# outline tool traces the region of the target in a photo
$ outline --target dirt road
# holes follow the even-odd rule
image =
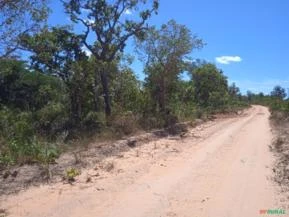
[[[166,138],[132,149],[120,156],[108,158],[106,162],[113,165],[109,171],[104,172],[97,168],[84,171],[73,186],[60,183],[47,186],[31,188],[17,195],[1,197],[1,207],[7,209],[8,216],[23,217],[136,217],[245,217],[260,216],[259,211],[263,209],[275,209],[280,208],[278,204],[278,195],[271,179],[273,157],[268,147],[271,143],[272,135],[269,124],[269,113],[266,107],[254,106],[244,114],[237,117],[220,119],[208,122],[189,131],[186,137],[181,139],[174,137]]]

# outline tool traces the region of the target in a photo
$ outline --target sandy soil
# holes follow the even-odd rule
[[[149,217],[251,217],[259,216],[260,209],[277,209],[289,205],[286,200],[281,207],[276,187],[271,180],[272,174],[273,157],[269,149],[273,137],[269,123],[269,113],[266,107],[254,106],[239,117],[219,119],[205,123],[188,131],[186,135],[181,137],[169,137],[147,143],[139,147],[132,148],[118,156],[105,159],[102,168],[98,165],[82,171],[76,182],[72,185],[60,183],[30,188],[15,195],[2,195],[0,199],[0,208],[5,209],[9,216],[22,217]]]
[[[280,201],[289,201],[289,117],[284,115],[284,113],[274,112],[271,118],[271,125],[273,129],[274,135],[274,140],[270,148],[276,160],[274,166],[273,170],[274,174],[274,180],[279,186],[281,193]],[[286,208],[289,209],[289,207]]]

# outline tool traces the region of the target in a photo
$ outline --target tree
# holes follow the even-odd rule
[[[82,43],[80,37],[69,31],[68,27],[54,27],[50,29],[44,29],[39,33],[32,36],[27,34],[21,36],[21,45],[27,50],[31,52],[32,67],[36,70],[43,72],[41,73],[52,75],[58,77],[64,81],[68,89],[70,101],[71,119],[75,126],[80,124],[83,112],[84,98],[84,94],[91,82],[89,82],[90,65],[88,61],[88,58],[82,48]]]
[[[2,0],[0,3],[0,57],[5,58],[11,56],[21,47],[19,43],[19,36],[25,33],[34,33],[40,30],[46,20],[48,16],[49,10],[47,6],[47,0],[19,0],[15,1],[9,0]]]
[[[72,72],[70,67],[73,62],[85,59],[87,59],[85,52],[81,50],[82,44],[80,38],[69,30],[67,27],[54,27],[50,29],[46,28],[40,32],[36,34],[32,35],[27,33],[22,35],[20,42],[21,46],[32,53],[30,57],[32,61],[32,66],[37,70],[54,75],[61,78],[62,80],[66,81],[71,78]]]
[[[265,97],[264,93],[263,92],[259,92],[258,97],[261,99]]]
[[[271,93],[271,96],[275,98],[277,98],[281,100],[283,100],[286,96],[286,90],[280,86],[278,84],[277,87],[276,85]]]
[[[113,88],[112,92],[115,97],[114,103],[118,105],[118,110],[123,112],[128,111],[133,112],[135,113],[140,112],[141,108],[141,101],[140,103],[141,97],[141,87],[140,89],[141,84],[140,83],[135,76],[133,72],[130,68],[126,67],[120,69],[116,76],[116,79],[114,79]]]
[[[133,36],[142,37],[147,28],[146,22],[155,11],[156,13],[159,5],[158,0],[154,0],[151,8],[147,9],[145,7],[147,0],[116,0],[112,1],[104,0],[66,0],[64,4],[67,14],[69,14],[72,21],[83,25],[85,29],[84,34],[81,35],[82,41],[87,49],[89,50],[101,66],[95,75],[100,74],[100,75],[104,98],[105,106],[105,112],[108,117],[111,113],[111,107],[109,85],[108,76],[109,78],[109,72],[107,71],[107,67],[117,56],[117,55],[123,51],[129,38]],[[145,8],[139,12],[139,21],[126,15],[125,14],[131,11],[136,14],[139,8]],[[91,43],[89,36],[92,32],[95,37]]]
[[[232,83],[229,87],[228,92],[229,90],[229,95],[233,98],[235,98],[239,96],[240,95],[240,91],[239,87],[237,87],[235,83]]]
[[[26,71],[24,63],[22,62],[11,60],[0,59],[0,104],[4,104],[8,105],[11,104],[15,105],[16,98],[15,94],[14,90],[18,87],[16,85],[23,73]]]
[[[195,100],[201,107],[206,108],[219,109],[223,107],[226,103],[228,96],[228,89],[227,78],[223,74],[221,70],[217,69],[215,65],[211,64],[206,64],[201,66],[192,72],[193,81],[195,88]]]
[[[254,95],[252,92],[252,91],[248,90],[247,93],[247,98],[250,103],[253,99]]]
[[[186,61],[188,55],[195,49],[201,48],[204,44],[203,41],[196,36],[193,36],[190,30],[186,26],[177,24],[173,19],[166,24],[162,25],[161,29],[151,28],[148,32],[144,41],[139,42],[138,47],[146,60],[145,73],[147,74],[146,85],[151,91],[152,98],[156,101],[160,111],[163,112],[169,112],[167,109],[167,105],[174,91],[176,91],[179,75],[186,70],[188,65]]]

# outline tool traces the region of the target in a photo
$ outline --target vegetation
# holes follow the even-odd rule
[[[66,173],[66,178],[69,182],[73,182],[75,181],[75,177],[79,176],[80,174],[80,172],[75,168],[71,168],[67,170]]]
[[[19,38],[22,34],[30,32],[31,33],[35,33],[39,31],[45,24],[49,13],[49,9],[47,5],[48,0],[19,0],[15,1],[7,0],[2,0],[0,3],[0,57],[8,57],[15,56],[17,50],[23,48],[20,46],[20,42]]]
[[[287,97],[287,96],[285,88],[284,88],[279,85],[278,85],[273,88],[273,89],[270,94],[266,95],[265,94],[261,92],[262,93],[255,94],[249,91],[247,93],[247,98],[249,103],[252,104],[258,104],[263,105],[269,107],[273,118],[284,118],[289,116],[289,99],[285,97]]]
[[[190,56],[194,50],[202,48],[205,44],[203,40],[193,34],[187,27],[172,20],[158,28],[148,26],[147,21],[157,11],[159,4],[156,0],[150,4],[146,1],[126,0],[109,1],[101,0],[75,0],[63,1],[64,7],[72,22],[84,26],[84,33],[75,32],[71,26],[53,26],[41,25],[47,16],[49,9],[45,1],[36,1],[40,3],[34,5],[34,1],[22,0],[22,6],[27,8],[26,13],[34,12],[28,9],[32,6],[40,7],[37,30],[21,30],[18,34],[13,36],[17,45],[10,49],[8,44],[0,40],[1,45],[10,51],[0,58],[0,165],[5,166],[17,163],[31,163],[38,162],[48,164],[57,158],[62,143],[81,136],[96,135],[109,131],[114,135],[127,135],[133,133],[138,129],[147,129],[167,127],[180,121],[192,120],[218,112],[234,111],[256,101],[264,102],[269,98],[278,102],[288,109],[288,102],[283,101],[284,95],[281,89],[276,89],[272,97],[251,95],[242,96],[238,87],[234,84],[229,86],[226,76],[213,64],[195,60]],[[127,41],[134,36],[137,50],[144,64],[145,81],[138,80],[130,65],[134,58],[124,53]],[[16,19],[1,24],[7,29],[17,28],[19,24]],[[127,10],[139,14],[139,18],[125,16]],[[67,173],[67,177],[74,177],[77,173],[72,170]],[[15,16],[20,12],[11,10],[8,15]],[[17,57],[19,49],[28,52]],[[0,38],[7,34],[0,31]],[[187,79],[181,79],[185,74]],[[0,4],[0,9],[4,7]]]

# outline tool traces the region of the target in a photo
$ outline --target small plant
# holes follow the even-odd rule
[[[78,170],[75,168],[71,168],[67,170],[66,171],[66,178],[69,182],[73,182],[75,181],[75,177],[79,176],[80,174],[79,170]]]
[[[44,164],[56,163],[55,162],[56,158],[58,158],[60,153],[59,149],[55,146],[53,146],[48,144],[43,147],[41,147],[39,155],[37,157],[40,162]]]
[[[4,165],[4,167],[15,164],[15,162],[14,158],[10,155],[6,153],[1,153],[0,151],[0,169],[2,165],[3,167]]]

